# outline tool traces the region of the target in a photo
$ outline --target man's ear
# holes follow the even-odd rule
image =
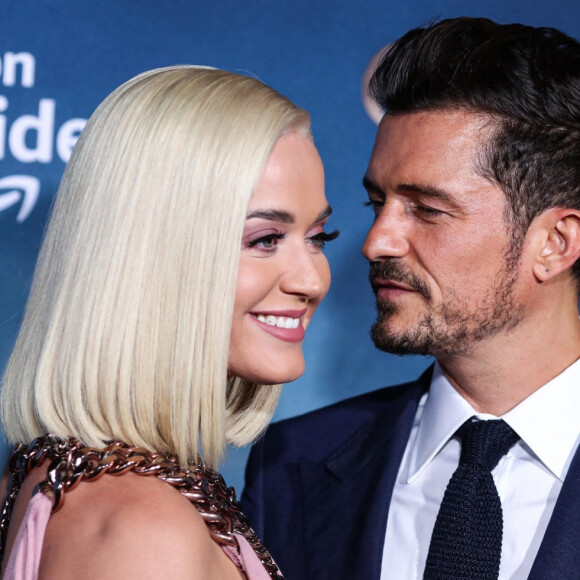
[[[533,266],[533,272],[537,280],[541,282],[547,281],[570,268],[580,256],[580,211],[570,208],[551,208],[540,215],[534,221],[539,220],[534,226],[537,231],[539,243]]]

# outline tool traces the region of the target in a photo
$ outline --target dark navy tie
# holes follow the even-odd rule
[[[518,440],[519,436],[502,420],[483,421],[470,419],[455,432],[461,441],[461,453],[459,465],[448,483],[435,524],[427,557],[424,580],[497,580],[500,566],[503,521],[501,502],[491,472],[500,460]]]

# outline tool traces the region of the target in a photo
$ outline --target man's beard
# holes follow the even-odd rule
[[[401,332],[397,332],[389,328],[389,321],[402,308],[392,301],[377,301],[378,318],[371,328],[371,336],[376,346],[381,350],[396,354],[446,355],[466,353],[473,344],[490,337],[504,330],[512,329],[521,321],[523,313],[523,305],[516,303],[513,288],[518,277],[517,258],[513,256],[506,256],[505,264],[495,278],[495,283],[477,304],[468,304],[465,299],[456,294],[450,294],[442,304],[435,306],[431,304],[431,292],[427,284],[412,272],[396,258],[390,258],[382,262],[371,262],[370,267],[370,279],[386,279],[406,284],[423,296],[426,306],[425,314],[411,327]]]

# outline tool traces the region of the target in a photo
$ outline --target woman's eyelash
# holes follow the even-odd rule
[[[271,233],[252,240],[247,243],[247,247],[259,249],[263,251],[271,251],[275,250],[278,243],[286,237],[286,233]],[[328,233],[323,231],[307,238],[308,242],[313,245],[319,250],[324,249],[326,243],[335,239],[339,236],[340,231],[336,230]]]
[[[264,245],[284,239],[285,235],[284,233],[271,233],[273,234],[268,234],[255,239],[248,242],[248,247],[252,248],[257,246],[261,244]],[[274,243],[271,245],[275,246],[276,244]]]
[[[327,242],[334,240],[339,236],[340,232],[339,230],[335,230],[332,232],[321,232],[310,237],[309,240],[317,245],[318,247],[323,248]]]

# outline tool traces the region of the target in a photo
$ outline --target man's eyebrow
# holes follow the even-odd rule
[[[247,220],[255,218],[265,219],[265,220],[278,222],[282,223],[291,224],[295,222],[294,215],[289,212],[282,210],[277,210],[272,209],[268,210],[257,210],[250,213],[246,216]]]
[[[410,183],[400,183],[396,188],[396,190],[404,192],[425,195],[431,198],[436,199],[455,205],[459,205],[458,201],[455,196],[442,189],[427,185],[422,185]],[[368,192],[376,192],[384,195],[383,190],[369,178],[365,176],[363,179],[363,185]]]
[[[370,178],[365,175],[362,180],[362,184],[365,189],[370,192],[371,191],[382,192],[381,188],[373,182]]]
[[[448,192],[442,189],[427,185],[409,184],[404,183],[398,185],[397,189],[405,192],[422,194],[434,199],[436,199],[457,205],[457,201],[455,197]]]

